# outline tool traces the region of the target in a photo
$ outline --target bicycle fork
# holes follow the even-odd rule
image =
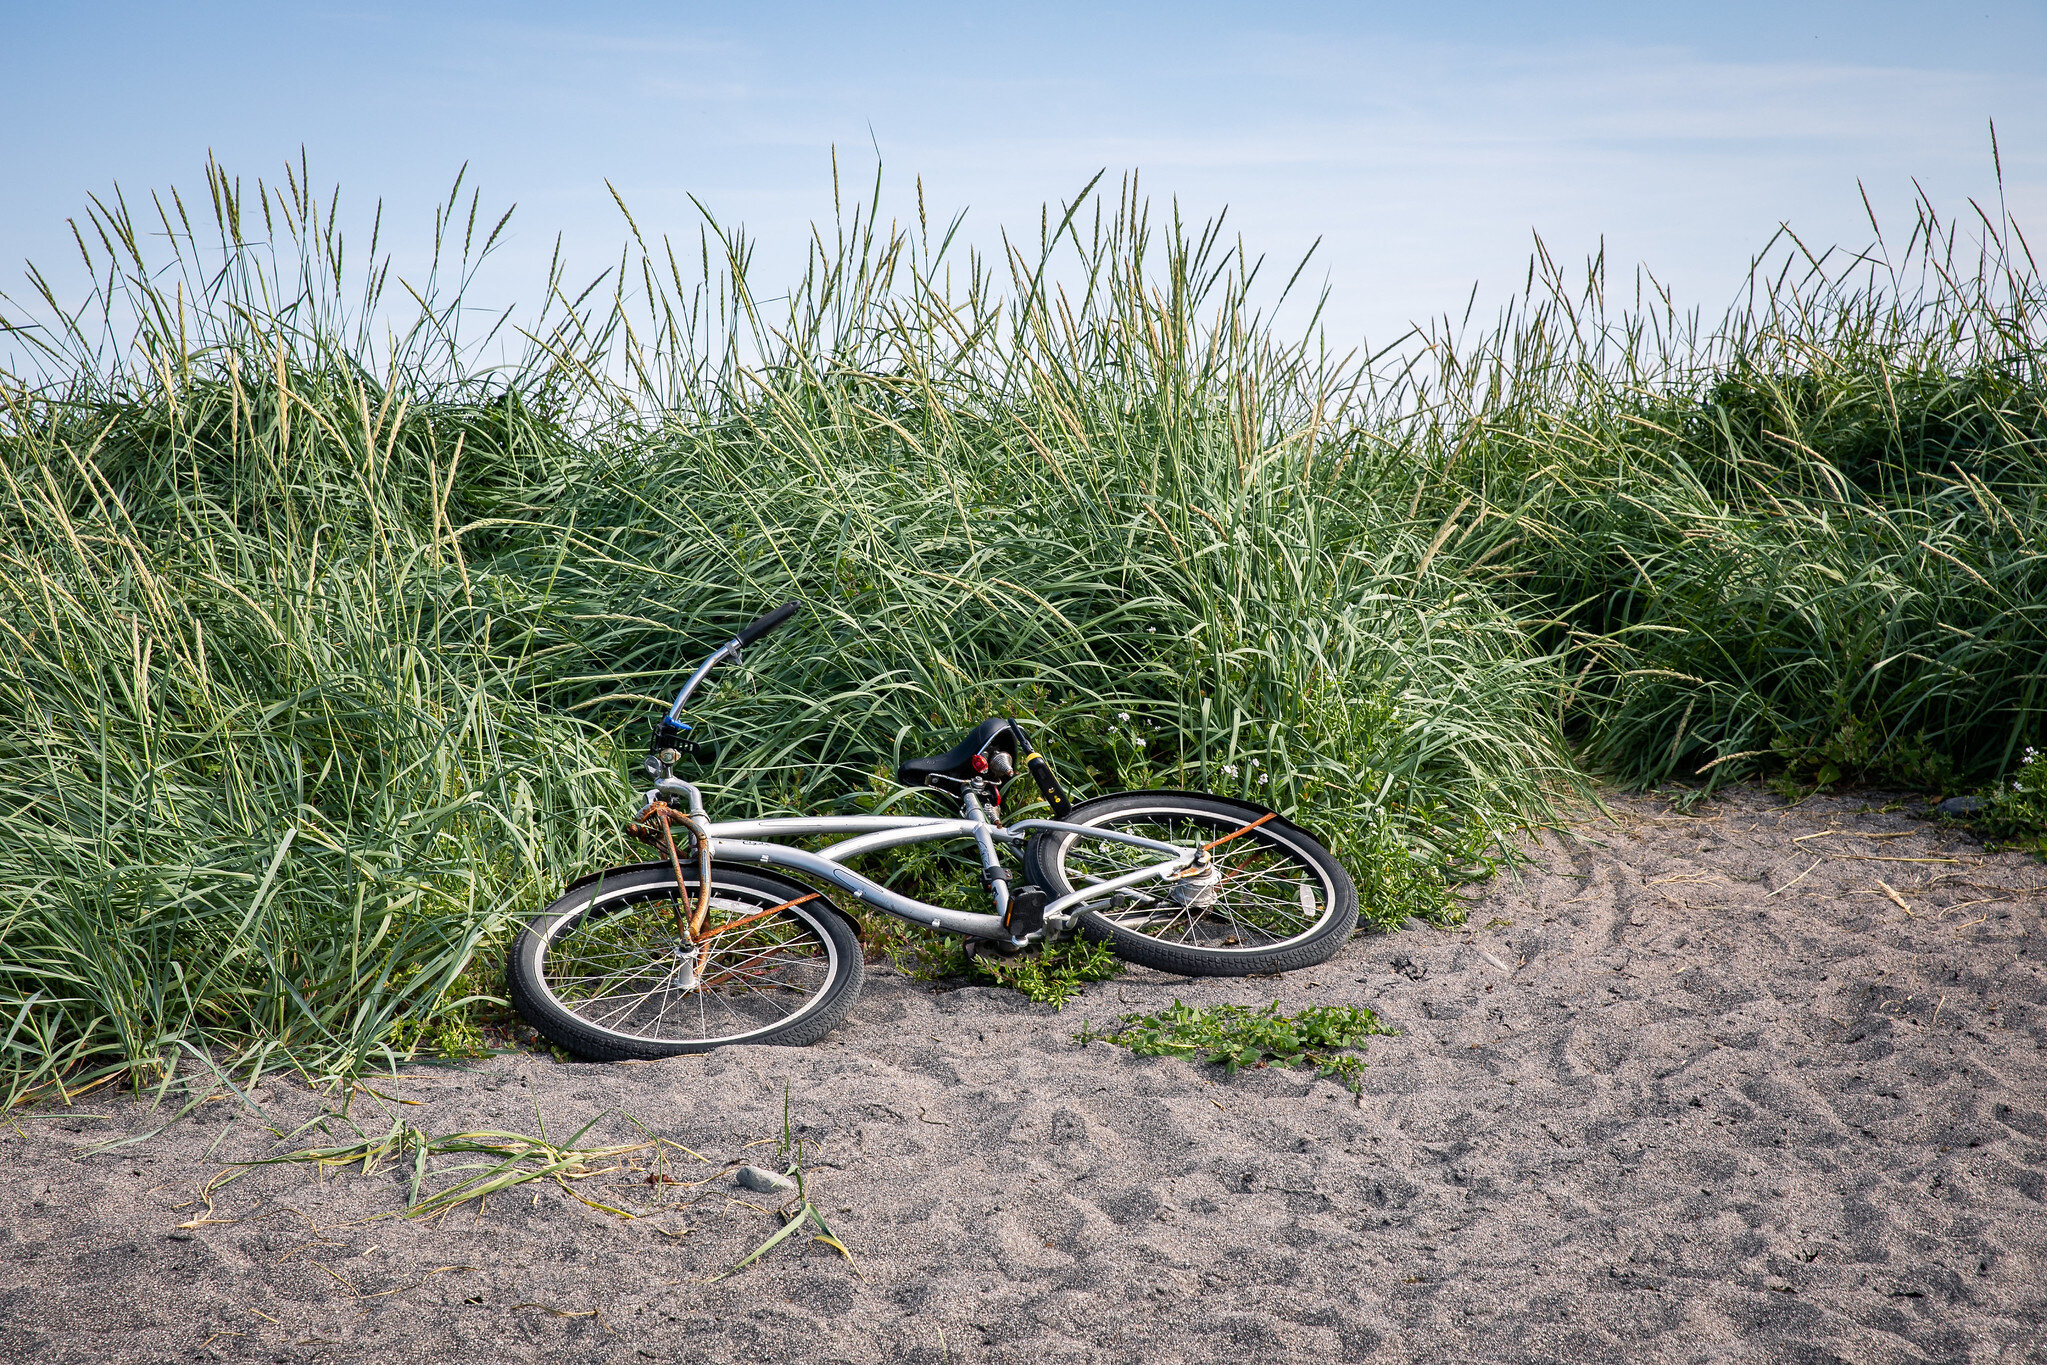
[[[638,818],[627,827],[627,834],[651,843],[658,827],[659,845],[665,848],[677,886],[674,914],[678,945],[676,949],[675,987],[685,991],[694,990],[699,983],[699,967],[705,963],[701,940],[708,918],[712,889],[712,839],[699,792],[689,784],[664,776]],[[689,831],[700,882],[695,906],[688,906],[682,893],[687,885],[682,870],[682,856],[675,841],[674,828],[679,823]],[[691,808],[688,814],[677,813],[661,796],[686,793]]]

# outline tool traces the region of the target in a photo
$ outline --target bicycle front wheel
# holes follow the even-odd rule
[[[783,878],[713,867],[709,916],[693,947],[686,947],[678,925],[697,908],[699,881],[692,871],[679,888],[672,871],[663,867],[625,869],[569,891],[531,919],[511,948],[506,972],[512,1004],[548,1040],[587,1060],[648,1059],[703,1051],[733,1043],[806,1045],[825,1037],[845,1016],[860,995],[862,955],[853,928],[822,896]]]
[[[1352,879],[1316,839],[1260,807],[1195,792],[1127,792],[1107,795],[1076,806],[1066,821],[1188,847],[1208,845],[1219,877],[1145,883],[1116,893],[1080,912],[1079,927],[1088,938],[1107,942],[1119,957],[1158,970],[1187,975],[1240,975],[1274,973],[1319,964],[1336,955],[1357,922],[1357,898]],[[1034,833],[1025,850],[1026,873],[1054,899],[1160,862],[1164,854],[1126,844],[1057,830]]]

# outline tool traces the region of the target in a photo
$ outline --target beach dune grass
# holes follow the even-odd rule
[[[437,217],[431,271],[398,290],[377,242],[354,256],[302,164],[275,187],[208,170],[205,197],[95,202],[79,238],[98,290],[83,310],[48,291],[4,307],[14,370],[0,381],[0,856],[0,1062],[11,1096],[287,1065],[319,1078],[388,1065],[493,990],[491,949],[572,874],[625,858],[626,763],[681,669],[754,614],[796,596],[810,609],[702,705],[722,752],[706,788],[722,813],[896,807],[882,773],[988,714],[1024,717],[1077,787],[1202,786],[1296,810],[1354,867],[1371,921],[1457,913],[1452,888],[1598,770],[1630,779],[1855,768],[1941,783],[1989,780],[2040,724],[2042,412],[2037,276],[1996,230],[1970,273],[1929,218],[1886,279],[1816,261],[1801,279],[1760,276],[1757,296],[1711,333],[1665,309],[1606,315],[1557,272],[1472,348],[1440,329],[1381,356],[1331,356],[1310,318],[1285,335],[1269,319],[1285,287],[1212,225],[1155,221],[1132,186],[1049,209],[1037,239],[983,258],[927,223],[881,224],[868,200],[840,206],[795,285],[768,304],[747,276],[748,241],[707,217],[687,243],[643,235],[588,288],[556,264],[540,307],[466,331],[464,294],[502,227],[459,182]]]
[[[1626,782],[1723,781],[1776,772],[1807,784],[1866,779],[1950,793],[2008,779],[2047,705],[2047,394],[2040,277],[2020,229],[1987,213],[1972,244],[1924,208],[1904,247],[1815,255],[1784,233],[1775,274],[1755,276],[1749,300],[1709,330],[1664,304],[1609,319],[1599,269],[1575,296],[1560,277],[1496,332],[1435,374],[1445,402],[1467,416],[1427,428],[1421,441],[1443,476],[1436,503],[1468,498],[1493,515],[1458,547],[1463,565],[1499,564],[1542,643],[1576,655],[1565,700],[1571,737],[1591,767]]]

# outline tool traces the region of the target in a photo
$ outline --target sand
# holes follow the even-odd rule
[[[393,1218],[410,1172],[318,1175],[302,1165],[263,1167],[199,1200],[225,1162],[283,1150],[258,1117],[229,1097],[144,1143],[81,1159],[86,1148],[161,1121],[130,1100],[19,1114],[0,1140],[13,1197],[0,1221],[0,1359],[12,1361],[1002,1361],[2047,1361],[2047,869],[1858,794],[1795,807],[1750,790],[1680,813],[1655,798],[1614,798],[1617,819],[1544,836],[1531,869],[1473,889],[1469,927],[1358,936],[1333,963],[1283,978],[1208,983],[1132,970],[1057,1013],[996,989],[944,990],[878,970],[849,1023],[824,1044],[608,1068],[516,1054],[378,1084],[424,1130],[572,1128],[615,1110],[708,1159],[677,1158],[670,1187],[632,1170],[578,1183],[588,1199],[657,1209],[628,1222],[532,1184],[426,1224]],[[1070,1040],[1075,1028],[1172,1001],[1371,1004],[1401,1036],[1372,1040],[1362,1098],[1296,1071],[1239,1074]],[[776,1228],[773,1203],[718,1174],[732,1161],[772,1162],[786,1094],[816,1200],[858,1260],[795,1236],[739,1275],[707,1284]],[[272,1124],[298,1125],[338,1100],[269,1080],[253,1096]],[[586,1141],[636,1136],[614,1113]],[[356,1118],[387,1125],[373,1096],[356,1095]]]

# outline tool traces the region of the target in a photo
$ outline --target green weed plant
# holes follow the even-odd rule
[[[900,946],[891,957],[914,977],[924,981],[995,985],[1015,990],[1033,1001],[1062,1008],[1089,984],[1110,979],[1124,971],[1124,964],[1106,945],[1078,936],[1029,949],[1011,956],[985,951],[970,951],[967,941],[906,926],[897,935]]]
[[[1361,1050],[1367,1037],[1392,1033],[1369,1008],[1351,1005],[1310,1007],[1290,1016],[1281,1014],[1276,1000],[1258,1008],[1234,1005],[1192,1007],[1176,999],[1171,1006],[1153,1013],[1121,1015],[1121,1027],[1099,1032],[1089,1025],[1072,1035],[1081,1046],[1097,1040],[1118,1044],[1141,1056],[1170,1055],[1197,1058],[1223,1067],[1230,1076],[1245,1067],[1314,1067],[1318,1076],[1337,1080],[1355,1093],[1361,1093],[1363,1059],[1350,1053]]]
[[[1969,826],[1992,841],[2047,857],[2047,760],[2036,747],[2028,746],[2023,752],[2013,779],[1988,793],[1979,809],[1968,817]]]

